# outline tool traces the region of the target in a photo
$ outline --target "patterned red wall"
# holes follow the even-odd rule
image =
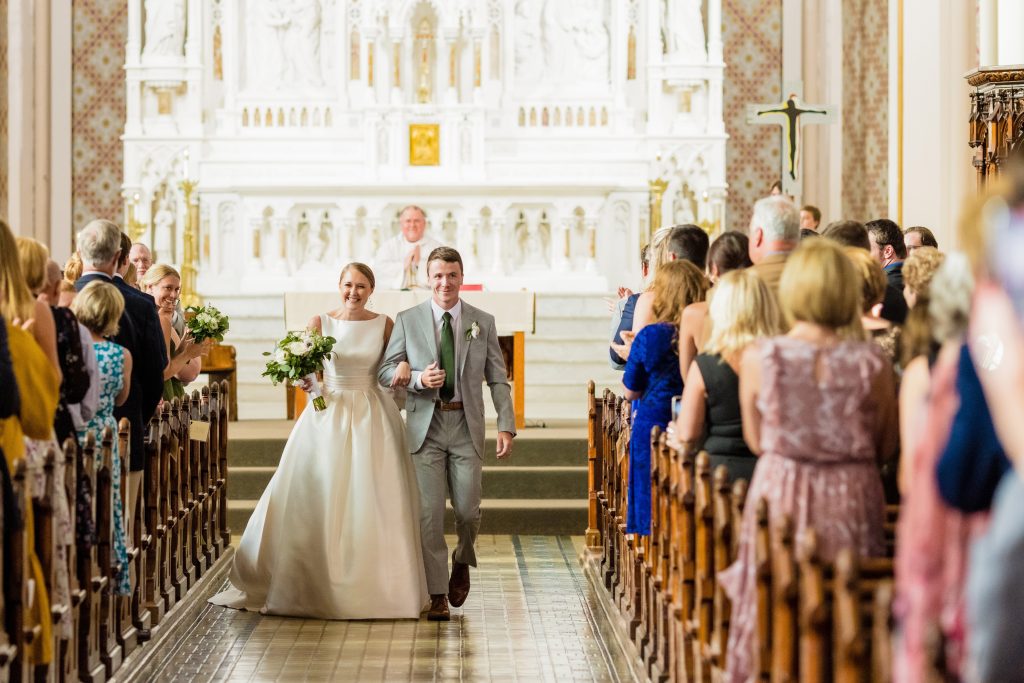
[[[728,189],[727,222],[730,229],[747,230],[753,202],[767,194],[770,186],[779,176],[780,133],[777,127],[748,125],[745,121],[747,104],[774,102],[780,100],[782,71],[782,0],[723,0],[723,45],[726,67],[724,81],[724,114],[726,129],[730,137],[727,144],[726,156]]]
[[[125,123],[125,86],[123,66],[127,36],[127,5],[126,1],[94,0],[74,0],[72,58],[73,77],[72,112],[72,214],[75,231],[92,218],[107,218],[121,223],[123,206],[119,191],[123,181],[123,147],[120,139]]]
[[[888,216],[888,124],[889,118],[888,75],[888,0],[843,0],[843,144],[842,203],[843,217],[864,221]]]

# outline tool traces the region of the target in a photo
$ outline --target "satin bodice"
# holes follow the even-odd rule
[[[323,381],[326,388],[332,390],[368,390],[377,386],[377,372],[384,349],[384,331],[387,318],[382,314],[371,320],[361,321],[337,320],[326,314],[321,314],[321,324],[324,335],[335,337],[336,343],[329,357],[325,363]]]

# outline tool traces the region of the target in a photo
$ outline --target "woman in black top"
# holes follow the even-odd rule
[[[748,270],[734,270],[722,276],[715,288],[715,295],[709,306],[709,315],[713,331],[703,350],[689,367],[684,385],[680,413],[676,423],[676,434],[683,448],[708,451],[712,466],[726,465],[732,479],[752,477],[756,460],[743,439],[737,371],[744,349],[755,340],[780,334],[782,330],[782,316],[774,295],[757,275]]]

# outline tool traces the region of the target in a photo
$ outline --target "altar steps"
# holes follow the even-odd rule
[[[609,312],[601,294],[538,294],[536,304],[536,334],[526,336],[526,417],[528,424],[542,424],[552,420],[576,419],[586,411],[586,382],[593,378],[599,386],[619,387],[621,375],[611,370],[608,364]],[[280,419],[285,417],[285,392],[283,387],[274,387],[261,374],[265,365],[264,351],[269,351],[284,332],[283,294],[207,296],[207,301],[231,317],[231,328],[225,342],[236,347],[238,364],[239,414],[242,419]],[[489,399],[484,399],[488,415],[494,416]]]
[[[488,438],[485,445],[481,534],[582,534],[587,524],[587,467],[585,434],[582,425],[569,427],[560,426],[549,429],[526,429],[516,440],[511,460],[498,462],[494,456],[495,443],[493,438]],[[276,470],[291,424],[287,420],[232,423],[229,444],[228,513],[232,534],[241,534],[259,498]],[[449,509],[446,521],[446,532],[454,533],[453,515]]]

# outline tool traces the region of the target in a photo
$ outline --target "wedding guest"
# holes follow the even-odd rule
[[[60,285],[59,296],[59,307],[70,307],[72,301],[77,293],[77,290],[74,285],[81,276],[83,269],[81,258],[77,252],[72,253],[66,262],[63,271],[63,276],[64,282]]]
[[[90,221],[77,235],[76,242],[83,265],[82,275],[76,280],[76,287],[79,291],[91,281],[108,282],[117,288],[124,299],[124,307],[119,321],[117,334],[112,340],[130,352],[134,360],[132,367],[132,379],[127,400],[113,411],[116,419],[127,418],[130,424],[129,479],[127,489],[128,515],[133,518],[135,504],[138,499],[146,464],[143,448],[144,428],[154,414],[163,392],[164,369],[167,364],[167,350],[153,298],[133,288],[114,276],[115,268],[120,259],[121,230],[116,224],[102,219]]]
[[[891,362],[895,363],[900,359],[901,328],[880,316],[883,300],[887,285],[886,276],[877,262],[868,252],[856,247],[847,247],[843,250],[852,262],[859,277],[861,288],[862,311],[861,323],[868,336],[884,351]]]
[[[135,242],[130,249],[128,259],[132,265],[134,265],[136,270],[138,279],[144,278],[147,271],[153,264],[152,253],[146,244],[139,242]]]
[[[61,375],[60,397],[54,423],[57,444],[63,444],[65,440],[74,436],[75,428],[69,408],[69,404],[77,404],[86,398],[90,385],[90,379],[85,363],[78,321],[70,309],[50,306],[47,299],[49,252],[46,246],[36,240],[25,237],[18,237],[17,242],[22,271],[30,290],[39,302],[46,304],[54,324]]]
[[[751,479],[757,459],[744,442],[740,409],[738,372],[742,355],[747,346],[759,339],[779,335],[782,330],[782,318],[776,300],[763,281],[749,270],[738,269],[727,273],[717,282],[709,310],[713,331],[711,337],[689,368],[685,381],[675,433],[682,446],[695,452],[702,449],[710,453],[712,468],[725,464],[732,479]]]
[[[91,332],[99,367],[101,388],[99,409],[79,434],[80,443],[84,445],[86,434],[91,430],[98,442],[105,428],[110,428],[115,435],[112,451],[111,484],[113,495],[113,553],[110,561],[117,571],[113,589],[119,595],[131,595],[131,589],[127,549],[125,512],[122,493],[121,460],[120,444],[117,438],[118,422],[114,415],[114,408],[125,404],[129,396],[132,382],[133,357],[129,350],[107,338],[116,338],[125,307],[125,298],[111,283],[99,279],[86,283],[71,306],[78,318]]]
[[[769,196],[773,197],[782,195],[782,184],[781,180],[775,180],[770,187]]]
[[[184,386],[195,380],[201,371],[201,357],[208,349],[210,343],[195,344],[190,335],[181,336],[172,328],[172,319],[180,294],[181,284],[180,275],[173,267],[163,264],[157,264],[150,268],[142,282],[143,289],[155,299],[158,310],[163,337],[170,360],[164,371],[163,400],[169,400],[185,396]]]
[[[821,210],[817,207],[809,204],[803,206],[800,211],[800,226],[801,230],[808,230],[817,233],[821,220]]]
[[[739,231],[725,231],[711,245],[708,255],[708,278],[712,287],[707,300],[695,302],[684,309],[680,323],[678,351],[681,377],[685,379],[691,362],[706,341],[707,335],[705,329],[709,303],[719,278],[731,271],[752,266],[749,255],[749,238]]]
[[[614,304],[612,320],[612,344],[622,344],[623,340],[621,336],[622,332],[631,330],[636,303],[641,293],[635,293],[628,288],[620,286],[618,290],[618,301]],[[650,244],[645,244],[640,253],[642,286],[646,284],[649,275],[650,263]],[[609,346],[609,353],[612,368],[616,370],[625,370],[625,360],[621,358]]]
[[[832,561],[841,548],[850,547],[862,557],[878,556],[884,551],[883,525],[884,499],[877,463],[894,455],[898,445],[893,369],[877,345],[862,340],[860,283],[853,265],[839,246],[827,240],[810,240],[799,247],[789,259],[780,282],[779,301],[791,328],[787,334],[750,345],[743,354],[740,373],[740,401],[745,442],[758,459],[743,511],[737,559],[718,579],[733,603],[726,667],[732,681],[746,681],[753,674],[757,651],[754,543],[758,501],[767,500],[773,526],[786,516],[793,520],[797,539],[812,524],[818,533],[818,550],[824,562]]]
[[[825,237],[837,242],[842,245],[847,246],[858,247],[870,252],[871,244],[867,230],[861,222],[849,220],[831,222],[821,234]]]
[[[426,214],[419,206],[411,205],[403,208],[399,215],[400,233],[384,242],[380,247],[374,257],[374,268],[383,287],[396,290],[428,287],[426,268],[426,262],[429,255],[434,249],[444,245],[426,233]]]
[[[679,260],[685,260],[695,264],[703,272],[705,268],[708,250],[708,237],[706,232],[693,224],[660,229],[652,238],[653,265],[652,270],[655,274],[661,265]],[[634,310],[633,325],[631,330],[634,335],[641,329],[652,321],[654,294],[649,290],[638,297]]]
[[[937,240],[931,230],[923,226],[915,226],[904,230],[904,242],[909,254],[913,254],[914,250],[924,247],[938,248]]]
[[[650,429],[657,425],[664,429],[671,418],[671,398],[683,389],[676,356],[678,321],[685,306],[706,296],[707,282],[704,274],[692,262],[679,260],[665,264],[656,271],[652,291],[654,296],[653,321],[638,332],[633,344],[619,353],[628,360],[623,377],[624,397],[637,402],[631,429],[627,533],[650,534]]]
[[[884,301],[881,316],[898,324],[904,324],[908,310],[906,302],[901,295],[904,287],[902,270],[907,251],[902,232],[896,223],[888,219],[879,219],[866,223],[870,244],[870,253],[883,267],[889,284],[899,292],[901,296],[888,298]]]
[[[938,354],[918,356],[908,363],[899,389],[901,442],[900,485],[902,496],[898,525],[895,563],[896,593],[893,609],[900,637],[895,639],[894,680],[925,683],[932,663],[929,645],[935,631],[942,634],[945,672],[959,680],[966,645],[964,591],[969,546],[981,532],[985,523],[977,516],[968,516],[946,505],[938,494],[935,467],[949,433],[959,399],[955,387],[959,352],[968,319],[974,282],[965,256],[954,252],[936,272],[933,281],[936,290],[927,308],[933,335],[942,344]]]
[[[936,248],[929,246],[921,246],[910,252],[902,268],[902,273],[904,284],[903,294],[909,308],[913,309],[920,298],[927,299],[932,279],[934,275],[943,262],[945,255]]]
[[[60,283],[63,277],[59,264],[48,258],[45,271],[45,283],[40,291],[38,296],[46,303],[52,307],[59,306]]]
[[[785,196],[771,196],[757,201],[754,206],[749,232],[749,255],[753,265],[753,272],[763,279],[773,293],[778,293],[780,279],[787,260],[790,254],[796,247],[800,239],[799,215],[795,206]]]
[[[60,379],[60,363],[57,350],[57,335],[53,317],[47,305],[34,297],[22,270],[17,241],[7,224],[0,218],[0,314],[9,321],[18,321],[22,324],[32,320],[29,331],[51,364]]]

